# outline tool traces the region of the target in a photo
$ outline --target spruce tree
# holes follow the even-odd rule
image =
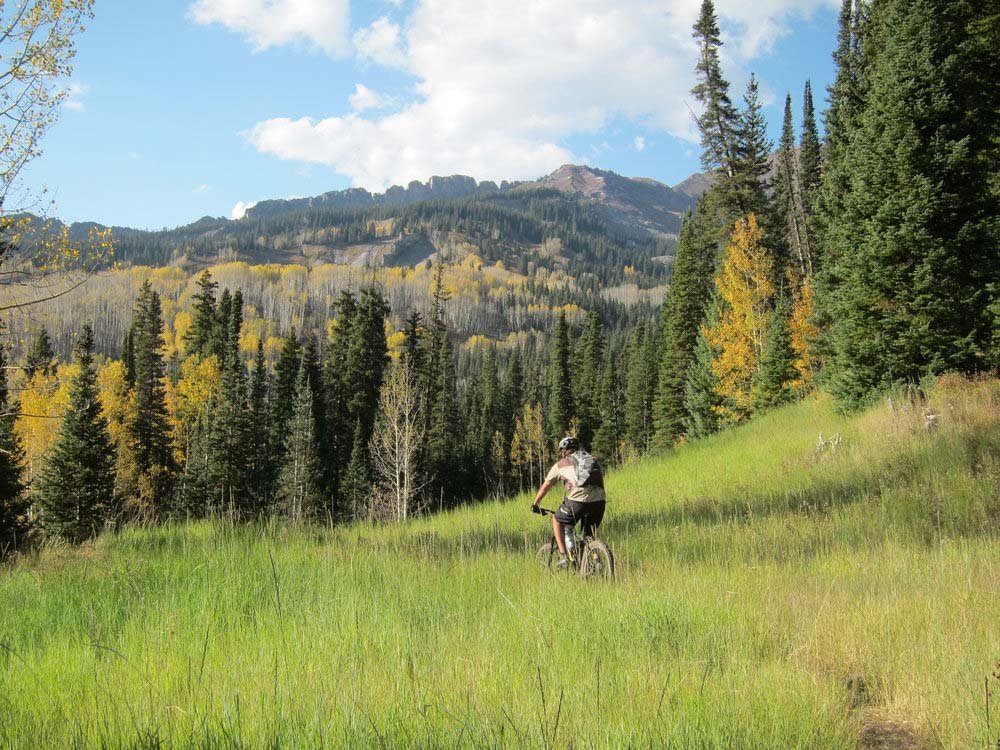
[[[629,342],[626,357],[626,376],[624,406],[624,423],[625,439],[633,448],[642,453],[648,450],[652,443],[653,435],[653,402],[656,393],[657,379],[657,338],[655,328],[640,323],[634,330]]]
[[[837,284],[825,287],[832,321],[832,390],[843,403],[858,406],[892,383],[917,381],[926,376],[950,370],[973,372],[984,369],[992,330],[989,290],[1000,272],[996,263],[998,196],[991,188],[996,166],[995,157],[1000,128],[996,114],[1000,106],[1000,87],[982,87],[981,81],[999,79],[997,50],[969,31],[980,15],[971,4],[934,0],[888,0],[872,7],[861,49],[867,103],[843,154],[843,168],[851,177],[840,212],[833,216],[826,239]]]
[[[7,361],[5,348],[0,343],[0,562],[26,543],[30,526],[28,518],[29,502],[26,495],[25,470],[25,452],[14,427],[19,413],[18,405],[10,401],[7,383]]]
[[[767,137],[767,126],[762,112],[757,81],[755,75],[751,75],[744,98],[745,107],[739,118],[735,138],[735,179],[738,203],[742,214],[753,213],[765,216],[768,205],[766,178],[770,169],[770,155],[773,149],[773,144]]]
[[[684,219],[672,270],[669,292],[663,306],[661,318],[661,341],[656,398],[654,406],[655,446],[661,449],[671,446],[684,433],[684,387],[701,325],[705,318],[707,306],[711,298],[717,253],[711,212],[706,206],[708,198],[702,196],[696,214],[688,214]]]
[[[197,282],[198,291],[192,296],[193,306],[191,325],[185,333],[183,338],[187,355],[207,356],[212,353],[217,331],[216,304],[216,291],[219,285],[212,280],[211,273],[207,269],[202,272]]]
[[[806,234],[805,213],[801,204],[802,187],[793,126],[791,96],[786,94],[782,132],[777,153],[771,218],[769,222],[769,240],[774,247],[773,277],[772,282],[776,289],[784,289],[790,264],[797,278],[804,278],[810,274],[811,270]]]
[[[811,210],[815,193],[819,186],[821,178],[821,148],[815,116],[811,82],[807,79],[805,83],[803,97],[803,115],[799,145],[799,161],[805,207],[808,214]]]
[[[355,427],[350,457],[341,482],[339,501],[338,516],[353,520],[361,520],[369,517],[372,482],[369,465],[367,444],[362,440],[362,429],[359,421]]]
[[[135,386],[135,323],[133,322],[127,329],[123,340],[122,349],[122,359],[125,371],[125,380],[130,389]]]
[[[550,439],[557,440],[567,434],[574,415],[571,371],[570,366],[570,335],[564,312],[560,311],[556,319],[555,327],[549,342],[547,431]]]
[[[716,323],[716,314],[713,307],[710,312],[705,325],[699,333],[684,389],[685,421],[685,435],[690,441],[707,436],[717,431],[719,426],[719,412],[723,401],[717,392],[718,382],[712,367],[713,361],[718,354],[706,335],[707,329]]]
[[[624,435],[623,414],[624,410],[623,397],[618,366],[614,360],[607,362],[603,369],[600,391],[600,406],[601,422],[593,440],[592,452],[599,459],[610,466],[620,460],[620,446]]]
[[[753,408],[755,413],[789,402],[795,397],[794,384],[798,376],[795,364],[796,356],[792,346],[789,318],[791,311],[787,304],[780,304],[772,315],[759,368],[753,390]]]
[[[170,429],[165,398],[163,347],[163,325],[160,299],[147,280],[143,284],[136,304],[134,344],[135,354],[135,416],[129,425],[131,442],[139,478],[141,500],[152,513],[162,514],[167,511],[176,468],[172,450]]]
[[[101,412],[93,363],[93,333],[90,325],[85,325],[75,348],[75,357],[80,370],[70,383],[70,400],[55,441],[34,484],[33,492],[42,512],[42,521],[47,533],[77,543],[97,534],[110,514],[114,490],[114,451],[108,431],[108,424]]]
[[[295,329],[293,328],[284,340],[275,369],[274,404],[272,411],[272,454],[279,463],[283,454],[285,437],[287,433],[287,427],[294,409],[296,384],[301,362],[301,351]]]
[[[210,345],[210,353],[215,355],[219,359],[220,363],[224,361],[230,334],[230,326],[232,318],[233,296],[228,288],[224,288],[221,293],[216,307],[213,334]]]
[[[313,394],[305,367],[300,367],[296,382],[295,396],[292,415],[287,428],[282,467],[279,475],[276,495],[279,509],[295,523],[324,513],[326,506],[322,499],[321,488],[322,479],[317,451],[313,405]]]
[[[580,422],[578,438],[584,446],[589,447],[601,422],[600,403],[601,378],[605,356],[605,341],[599,314],[593,308],[588,314],[585,329],[578,342],[576,362],[579,364],[574,373],[576,412]]]
[[[326,393],[326,443],[327,463],[325,474],[331,496],[338,493],[342,474],[349,461],[353,445],[356,421],[348,411],[347,362],[357,305],[356,297],[350,291],[342,291],[338,300],[333,306],[334,324],[327,347],[324,369],[324,381]]]
[[[36,372],[40,372],[47,377],[55,373],[55,354],[46,328],[42,326],[26,358],[24,370],[29,379],[33,377]]]
[[[248,434],[248,464],[246,468],[249,495],[252,501],[251,513],[259,514],[266,513],[269,509],[275,477],[269,432],[270,428],[269,379],[264,352],[263,341],[259,340],[249,389]]]
[[[722,45],[721,34],[712,0],[703,0],[699,17],[693,28],[693,35],[698,46],[698,60],[696,66],[697,83],[691,91],[694,96],[704,109],[698,121],[703,149],[701,159],[703,167],[709,171],[721,170],[723,181],[730,180],[735,176],[737,157],[735,145],[736,135],[739,128],[739,115],[729,96],[729,85],[722,73],[719,51]]]

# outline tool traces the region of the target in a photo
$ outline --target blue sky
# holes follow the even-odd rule
[[[688,110],[693,57],[689,30],[700,0],[369,0],[195,0],[188,2],[97,0],[94,18],[80,38],[68,105],[43,142],[43,154],[25,170],[25,187],[37,194],[44,187],[54,203],[50,213],[66,220],[155,228],[187,223],[204,215],[229,216],[239,207],[264,198],[312,195],[356,185],[374,190],[435,174],[465,173],[481,179],[531,179],[572,161],[674,184],[700,168]],[[759,0],[750,7],[741,0],[716,0],[726,42],[726,73],[738,95],[752,69],[760,77],[772,137],[778,134],[784,92],[791,90],[798,121],[803,82],[811,77],[819,108],[833,72],[830,57],[836,29],[837,0]]]

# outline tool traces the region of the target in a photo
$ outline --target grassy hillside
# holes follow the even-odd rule
[[[611,507],[602,534],[616,550],[621,570],[616,585],[590,584],[536,569],[531,556],[544,536],[540,519],[527,513],[528,500],[471,508],[391,528],[312,529],[234,528],[221,523],[126,531],[79,550],[51,549],[0,575],[0,743],[22,747],[100,745],[531,747],[609,746],[718,748],[993,747],[1000,737],[1000,699],[987,729],[983,685],[1000,656],[1000,383],[945,380],[933,392],[929,408],[939,415],[937,429],[925,430],[924,406],[890,410],[886,404],[851,418],[837,415],[820,396],[667,456],[622,469],[608,478]],[[819,434],[843,437],[838,447],[816,452]]]

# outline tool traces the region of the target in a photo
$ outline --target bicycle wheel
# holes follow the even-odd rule
[[[536,555],[536,559],[543,568],[549,570],[553,570],[555,564],[558,559],[558,550],[556,546],[553,542],[549,542],[542,545],[539,549]]]
[[[584,549],[584,557],[580,570],[580,575],[585,578],[602,579],[610,581],[614,579],[614,557],[606,544],[598,539],[594,539],[587,542]]]

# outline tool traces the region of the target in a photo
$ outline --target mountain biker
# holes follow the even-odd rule
[[[564,537],[566,529],[570,529],[581,521],[584,536],[592,535],[603,519],[606,501],[602,468],[594,458],[582,448],[577,438],[568,435],[559,442],[560,459],[553,465],[540,486],[532,505],[532,512],[538,512],[539,504],[556,482],[562,480],[566,489],[563,501],[553,517],[553,534],[561,556],[555,567],[565,567],[568,563]]]

